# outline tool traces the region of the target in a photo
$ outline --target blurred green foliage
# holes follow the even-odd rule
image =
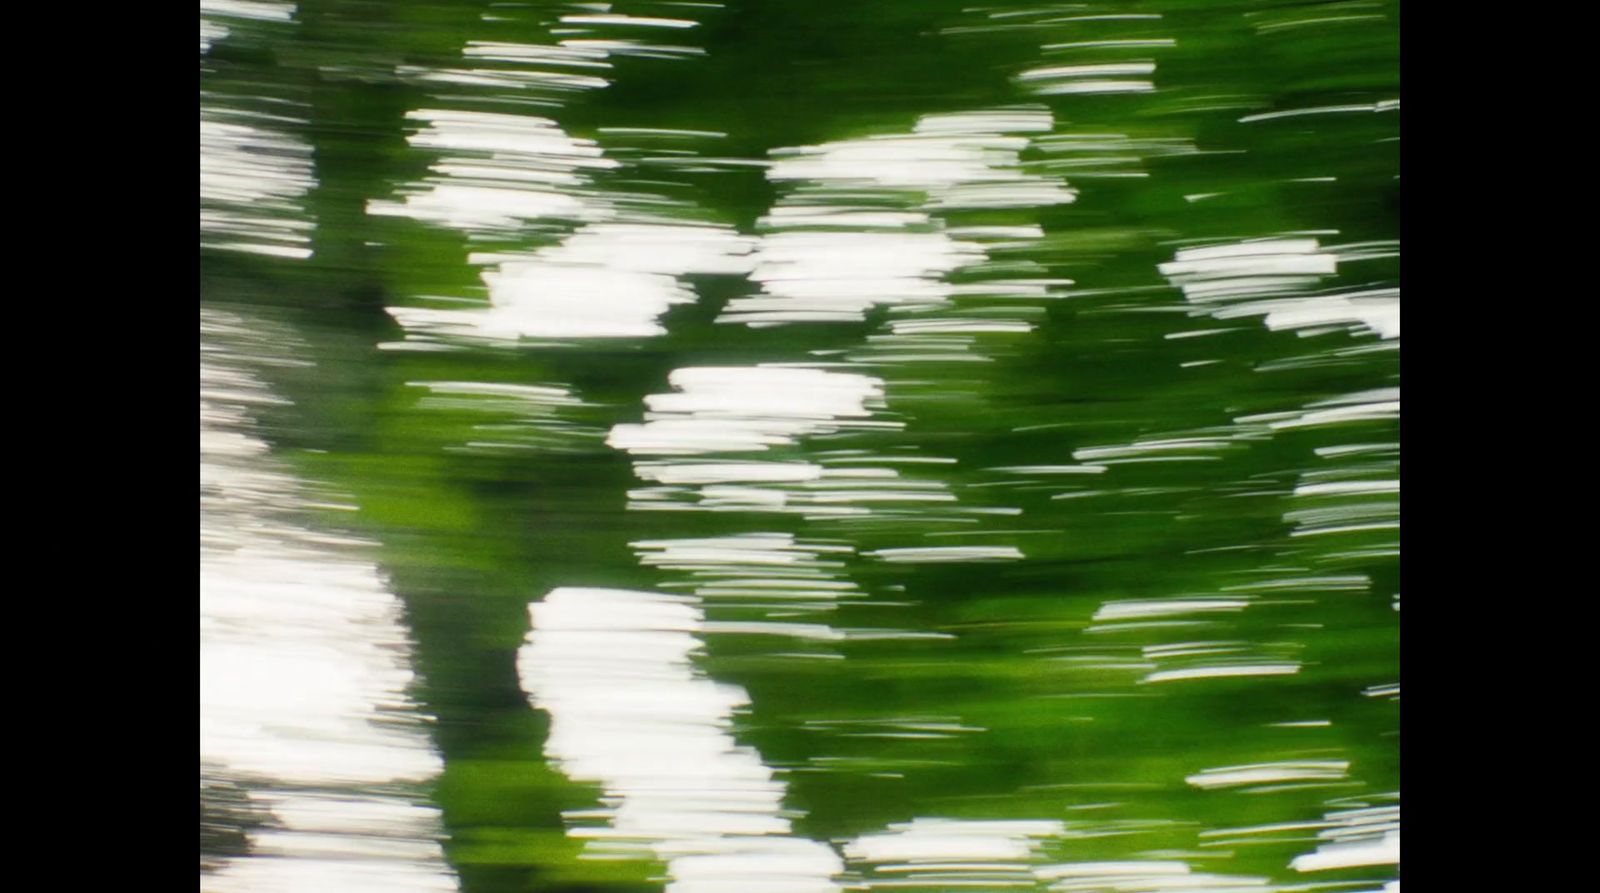
[[[660,866],[581,860],[560,811],[592,805],[599,792],[569,780],[540,756],[548,719],[529,708],[514,673],[530,601],[563,584],[652,589],[677,578],[637,564],[630,541],[763,530],[841,537],[856,547],[846,570],[869,597],[837,609],[832,625],[945,633],[953,639],[840,642],[841,660],[799,660],[771,636],[712,635],[702,669],[751,693],[738,735],[788,776],[799,833],[838,840],[918,816],[1068,819],[1102,831],[1055,844],[1059,859],[1085,860],[1204,850],[1203,830],[1319,819],[1329,800],[1398,790],[1397,701],[1362,694],[1398,678],[1396,530],[1296,537],[1294,489],[1305,471],[1329,465],[1318,449],[1399,441],[1395,417],[1276,430],[1189,461],[1114,465],[1106,474],[1044,478],[994,468],[1072,463],[1074,450],[1227,429],[1250,415],[1299,412],[1319,400],[1398,386],[1398,344],[1355,331],[1269,331],[1258,317],[1199,321],[1156,268],[1184,245],[1313,232],[1326,244],[1390,243],[1398,238],[1398,113],[1366,111],[1239,120],[1283,110],[1384,104],[1398,97],[1398,3],[1156,0],[1045,5],[944,0],[728,0],[725,6],[615,2],[617,13],[696,17],[701,26],[671,37],[706,51],[684,59],[613,57],[606,88],[552,95],[422,81],[403,72],[460,68],[471,41],[552,42],[576,3],[300,1],[292,22],[236,20],[201,60],[203,108],[287,110],[282,127],[311,146],[316,183],[303,200],[314,254],[304,261],[202,249],[202,300],[290,328],[310,366],[264,370],[287,404],[261,409],[259,431],[301,474],[351,493],[358,515],[326,519],[373,536],[416,643],[417,699],[431,715],[446,768],[433,794],[446,820],[447,852],[467,891],[649,889]],[[755,329],[713,323],[719,307],[756,287],[743,277],[697,276],[698,303],[669,311],[663,337],[414,352],[379,350],[401,334],[384,307],[486,298],[468,252],[554,244],[573,228],[560,220],[469,246],[462,232],[366,211],[426,175],[433,156],[408,144],[412,109],[450,107],[542,115],[618,158],[649,158],[649,147],[616,127],[725,132],[717,156],[762,160],[774,149],[909,129],[920,115],[1019,104],[1047,104],[1058,136],[1103,136],[1194,151],[1137,153],[1120,178],[1063,176],[1081,195],[1065,206],[951,212],[952,224],[1040,224],[1045,237],[1012,258],[1076,285],[982,364],[932,362],[868,370],[887,379],[889,411],[905,430],[848,434],[773,451],[774,460],[835,448],[955,458],[954,465],[904,467],[1023,511],[959,529],[909,513],[823,530],[795,518],[626,511],[631,461],[602,442],[610,425],[635,421],[675,367],[801,361],[813,349],[857,357],[887,319]],[[554,446],[492,452],[461,449],[504,416],[426,406],[426,380],[566,385],[586,404],[563,412]],[[597,175],[597,185],[683,198],[708,219],[752,232],[779,192],[755,167],[696,170],[635,163]],[[1111,601],[1213,596],[1268,579],[1364,576],[1354,590],[1301,585],[1204,629],[1093,630],[1095,613]],[[1129,53],[1048,45],[1164,38],[1152,93],[1031,96],[1015,78],[1029,67],[1126,59]],[[1223,639],[1300,662],[1297,675],[1139,683],[1143,649],[1189,639]],[[1249,792],[1195,789],[1183,779],[1209,767],[1334,756],[1351,761],[1348,786]],[[1289,860],[1315,846],[1310,834],[1211,850],[1207,870],[1290,879]],[[1000,564],[884,564],[860,554],[876,548],[938,544],[1016,544],[1027,560]],[[840,736],[831,721],[954,715],[985,733],[925,740]],[[1333,289],[1391,288],[1398,282],[1398,248],[1341,266]],[[1393,451],[1365,455],[1379,476],[1398,466]],[[1342,871],[1339,880],[1389,877],[1382,868]],[[713,619],[750,619],[731,607],[712,609]],[[1327,727],[1271,726],[1326,718]]]

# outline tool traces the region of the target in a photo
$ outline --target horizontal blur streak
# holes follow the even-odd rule
[[[316,185],[311,146],[299,135],[308,123],[309,111],[301,96],[277,89],[262,95],[238,95],[232,92],[202,89],[200,97],[199,145],[200,245],[206,249],[300,260],[311,257],[311,234],[315,225],[308,215],[304,200]],[[215,44],[236,32],[286,33],[296,28],[296,5],[272,0],[202,0],[200,7],[202,74],[207,68],[206,55]]]
[[[636,541],[631,543],[642,565],[689,574],[690,582],[665,584],[669,587],[691,589],[695,596],[710,603],[724,602],[758,610],[768,619],[834,611],[840,599],[857,599],[863,596],[857,585],[842,574],[847,556],[855,551],[850,545],[832,541],[797,540],[792,534],[754,532],[725,537]]]
[[[613,429],[607,443],[635,455],[691,455],[724,452],[766,451],[776,446],[793,444],[804,435],[831,432],[853,427],[886,427],[868,420],[874,404],[881,406],[881,382],[866,376],[804,368],[764,366],[757,367],[685,368],[673,371],[668,379],[678,392],[648,396],[644,424],[620,424]]]
[[[774,151],[767,178],[789,189],[761,222],[770,229],[756,249],[751,275],[764,294],[731,300],[718,321],[759,327],[798,322],[847,322],[861,319],[874,305],[910,311],[946,308],[960,289],[944,280],[948,273],[983,262],[986,255],[981,241],[957,239],[937,214],[962,209],[1028,208],[1073,202],[1077,194],[1058,179],[1038,176],[1023,169],[1019,155],[1030,146],[1029,134],[1051,130],[1051,114],[1043,107],[1025,106],[921,117],[910,134],[892,134]],[[969,236],[1003,239],[1037,234],[1033,228],[966,229]],[[943,320],[938,331],[967,331],[980,321]],[[1029,330],[1027,323],[1003,322],[1000,331]]]
[[[892,826],[886,831],[857,837],[843,847],[849,861],[866,869],[864,884],[869,890],[911,888],[934,890],[971,887],[990,889],[1018,886],[1034,888],[1028,875],[1031,862],[1036,862],[1043,839],[1061,834],[1064,826],[1058,821],[965,821],[921,818]]]
[[[447,451],[483,455],[497,455],[526,450],[535,450],[546,453],[587,453],[603,440],[606,432],[601,428],[570,418],[574,411],[592,410],[597,407],[576,396],[569,387],[561,385],[528,385],[494,382],[412,381],[406,387],[425,389],[428,393],[414,404],[419,411],[464,414],[473,419],[470,439],[444,447]]]
[[[1344,779],[1350,766],[1347,761],[1325,761],[1290,761],[1242,766],[1232,766],[1207,769],[1185,779],[1192,786],[1202,789],[1223,788],[1271,782],[1306,780]]]
[[[424,110],[410,116],[427,125],[410,139],[413,146],[444,154],[428,184],[405,195],[401,201],[375,201],[369,207],[370,214],[401,216],[460,230],[479,240],[507,239],[531,223],[571,222],[586,225],[558,244],[533,252],[478,252],[470,261],[485,268],[482,279],[488,290],[489,306],[466,310],[408,306],[390,307],[390,312],[408,331],[408,341],[427,342],[451,335],[497,339],[542,338],[629,338],[664,333],[657,320],[673,305],[695,302],[695,296],[678,279],[692,273],[740,273],[747,270],[751,241],[723,227],[694,225],[654,214],[640,197],[610,194],[591,185],[591,172],[619,167],[593,141],[570,138],[551,120],[523,115]]]
[[[410,146],[436,158],[424,180],[402,186],[395,198],[370,200],[369,215],[405,218],[465,233],[470,242],[502,249],[475,252],[468,261],[480,269],[488,300],[485,306],[479,291],[452,295],[413,295],[388,310],[408,333],[390,349],[432,350],[466,338],[515,343],[521,339],[633,338],[664,334],[658,320],[669,308],[696,300],[679,278],[694,273],[744,273],[751,241],[723,227],[698,223],[694,206],[655,195],[612,190],[596,184],[596,175],[624,167],[597,140],[570,136],[555,119],[525,113],[529,103],[553,113],[585,92],[609,87],[613,56],[677,59],[703,54],[697,47],[657,43],[654,34],[696,28],[696,20],[585,11],[561,16],[548,30],[548,43],[473,40],[462,51],[462,58],[481,67],[454,69],[402,66],[397,73],[436,92],[442,106],[457,91],[502,91],[497,110],[421,108],[407,114],[420,128],[409,136]],[[534,252],[519,246],[529,232],[561,241]],[[571,8],[593,10],[592,4],[570,4]]]
[[[302,200],[315,184],[309,144],[283,131],[283,124],[304,124],[294,107],[270,113],[223,107],[202,95],[200,130],[200,230],[202,247],[298,259],[311,257],[311,221],[306,218]]]
[[[1398,865],[1400,848],[1399,807],[1395,806],[1364,806],[1333,811],[1326,814],[1317,836],[1324,841],[1315,851],[1296,857],[1290,865],[1298,872],[1315,872],[1350,867],[1382,865]],[[1399,801],[1396,793],[1373,798],[1376,803],[1387,800]]]
[[[1339,251],[1322,248],[1316,239],[1271,238],[1262,240],[1178,250],[1173,261],[1159,265],[1160,272],[1181,288],[1186,298],[1218,320],[1260,315],[1268,329],[1313,330],[1333,325],[1358,326],[1358,331],[1373,332],[1386,339],[1400,336],[1399,289],[1375,289],[1339,294],[1320,288],[1322,281],[1336,273],[1340,257]]]
[[[286,22],[293,20],[296,10],[295,4],[276,0],[200,0],[200,54],[205,55],[215,43],[228,36],[231,32],[228,21],[249,21]]]

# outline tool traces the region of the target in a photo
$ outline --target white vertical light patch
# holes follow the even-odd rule
[[[831,879],[844,869],[839,857],[825,844],[790,836],[790,821],[781,804],[786,787],[753,749],[734,741],[731,718],[749,699],[741,688],[710,681],[696,671],[691,660],[700,647],[704,618],[696,598],[637,591],[561,587],[530,607],[532,628],[518,658],[519,677],[532,704],[550,713],[551,727],[545,750],[570,777],[603,785],[606,806],[596,812],[605,824],[576,827],[570,833],[590,840],[594,854],[651,855],[666,863],[673,893],[732,890],[832,893],[840,888]]]
[[[431,748],[423,718],[406,696],[413,677],[397,598],[383,587],[375,566],[361,555],[367,543],[314,531],[293,519],[313,498],[308,487],[271,459],[267,445],[249,431],[248,408],[278,401],[221,341],[255,337],[233,317],[203,309],[201,383],[200,753],[203,761],[242,781],[251,800],[271,813],[274,826],[247,830],[251,853],[223,861],[216,872],[202,877],[202,889],[216,893],[285,893],[313,888],[338,893],[453,890],[457,887],[443,861],[437,812],[416,793],[405,794],[437,776],[442,763]]]

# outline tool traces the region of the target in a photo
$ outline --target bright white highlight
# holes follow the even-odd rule
[[[600,816],[605,825],[575,827],[572,835],[591,839],[594,853],[652,855],[668,864],[670,893],[703,893],[736,889],[782,893],[830,893],[840,889],[831,879],[844,869],[839,857],[826,845],[792,837],[782,802],[785,786],[753,749],[737,744],[732,735],[732,716],[749,701],[743,689],[705,679],[691,665],[705,623],[697,599],[646,592],[563,587],[529,608],[533,627],[519,656],[519,675],[532,703],[552,716],[546,751],[574,779],[599,783],[606,791],[606,807],[587,814]]]
[[[718,321],[761,326],[803,322],[859,321],[875,305],[911,313],[944,307],[961,290],[945,281],[950,273],[986,260],[982,239],[1038,237],[1037,229],[953,236],[935,214],[950,209],[1035,207],[1073,202],[1077,193],[1057,179],[1026,172],[1019,155],[1031,143],[1028,134],[1048,132],[1054,124],[1048,109],[1026,107],[923,116],[911,133],[889,134],[775,151],[767,177],[794,187],[761,222],[771,230],[756,248],[752,278],[761,285],[762,294],[732,300]],[[1015,321],[945,320],[942,331],[1028,331],[1032,326]],[[1023,286],[1022,293],[1032,296],[1043,289]],[[985,283],[990,292],[1006,289]]]
[[[1326,326],[1351,328],[1387,339],[1400,337],[1399,290],[1390,288],[1337,294],[1312,293],[1337,272],[1340,255],[1337,251],[1323,249],[1315,238],[1273,238],[1178,250],[1173,261],[1159,265],[1159,269],[1201,312],[1221,320],[1257,316],[1272,330],[1316,330]]]
[[[882,382],[868,376],[795,367],[759,366],[751,367],[694,367],[675,370],[668,379],[678,392],[647,397],[648,412],[644,423],[616,425],[608,441],[612,446],[637,455],[687,455],[725,451],[759,451],[794,442],[803,435],[839,430],[871,416],[870,406],[882,402]]]
[[[225,860],[217,872],[203,877],[202,888],[217,893],[278,893],[314,888],[339,893],[454,890],[455,882],[442,861],[437,812],[417,794],[400,793],[428,781],[441,770],[421,717],[405,695],[412,678],[398,601],[382,584],[360,541],[323,534],[284,518],[312,498],[309,487],[278,466],[249,428],[249,407],[279,401],[222,342],[255,337],[230,315],[203,309],[201,380],[200,750],[203,763],[241,780],[252,802],[271,814],[278,827],[250,830],[251,855]]]

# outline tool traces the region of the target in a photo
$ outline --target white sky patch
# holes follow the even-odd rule
[[[1400,337],[1399,289],[1387,288],[1337,294],[1318,293],[1327,279],[1337,274],[1341,252],[1322,248],[1314,238],[1275,238],[1177,250],[1174,261],[1158,265],[1160,270],[1200,312],[1222,320],[1258,316],[1270,330],[1322,331],[1329,327],[1351,328],[1389,340]]]
[[[231,31],[226,22],[230,20],[249,20],[287,22],[292,21],[296,10],[296,4],[269,0],[200,0],[200,52],[203,56],[216,42],[225,38]]]
[[[794,366],[686,368],[677,370],[668,378],[677,392],[647,396],[644,422],[615,425],[607,443],[641,458],[634,464],[637,476],[649,485],[630,491],[630,508],[639,510],[789,513],[816,519],[858,518],[900,513],[925,517],[927,504],[955,505],[958,500],[944,481],[902,474],[893,456],[862,456],[860,462],[765,460],[736,455],[798,445],[806,438],[852,430],[898,430],[903,423],[872,418],[882,406],[883,384],[877,377]],[[958,513],[982,510],[951,508]]]
[[[1311,286],[1337,271],[1338,255],[1321,250],[1316,239],[1285,239],[1277,238],[1197,248],[1178,249],[1173,261],[1158,265],[1159,271],[1181,289],[1189,300],[1197,302],[1221,301],[1236,297],[1277,294]]]
[[[617,167],[617,162],[604,158],[600,147],[591,140],[571,138],[550,118],[469,111],[422,109],[408,113],[407,118],[423,126],[407,140],[415,148],[437,152],[442,158],[432,166],[433,173],[422,183],[404,190],[399,200],[372,200],[367,207],[370,214],[402,216],[471,233],[512,235],[527,222],[547,219],[586,220],[611,216],[607,207],[582,193],[591,171]]]
[[[739,273],[747,270],[751,241],[724,227],[612,223],[589,226],[556,247],[539,252],[529,260],[508,260],[484,276],[494,306],[483,326],[505,328],[530,337],[616,337],[647,336],[665,333],[658,320],[672,305],[695,302],[695,293],[677,278],[692,273]]]
[[[844,233],[795,231],[770,234],[761,241],[751,278],[760,283],[764,295],[733,299],[718,321],[763,324],[782,322],[860,320],[872,306],[882,304],[934,307],[941,305],[952,292],[942,276],[984,257],[977,244],[953,240],[942,232],[882,232],[873,230]]]
[[[389,308],[412,337],[463,336],[498,340],[650,337],[665,332],[658,320],[673,306],[696,301],[696,294],[680,277],[696,273],[736,275],[750,271],[753,241],[728,227],[652,219],[638,211],[620,208],[631,199],[594,190],[590,178],[594,172],[619,167],[594,141],[569,137],[554,121],[536,116],[422,109],[408,116],[424,125],[410,140],[415,147],[441,155],[426,181],[403,191],[399,199],[369,202],[371,214],[403,216],[464,231],[476,239],[511,239],[532,223],[580,226],[561,243],[524,254],[478,252],[468,260],[483,267],[490,306],[466,310],[411,306]],[[469,46],[469,54],[545,58],[560,48],[511,44]],[[569,49],[560,61],[593,65],[606,54],[596,50],[580,53]]]
[[[552,716],[546,752],[573,779],[601,784],[605,792],[603,808],[584,812],[569,833],[588,840],[593,855],[652,855],[666,863],[674,891],[751,890],[833,891],[843,863],[827,845],[790,836],[789,813],[782,808],[785,786],[753,749],[735,742],[731,719],[749,700],[742,688],[706,680],[692,665],[706,624],[696,598],[635,591],[562,587],[529,607],[533,627],[517,659],[522,685],[532,703]]]
[[[1018,155],[1030,143],[1028,137],[952,126],[947,115],[929,124],[920,124],[917,133],[879,136],[776,151],[767,176],[774,181],[797,181],[914,190],[935,194],[964,184],[1013,181],[1020,177]],[[1037,129],[1032,123],[1040,116],[1028,116],[1019,122],[1027,130]]]
[[[296,10],[296,4],[271,0],[200,0],[199,9],[201,13],[223,17],[272,21],[291,21]]]
[[[1323,841],[1313,852],[1296,857],[1290,864],[1297,872],[1312,872],[1351,867],[1398,864],[1400,860],[1400,813],[1398,805],[1361,807],[1327,813],[1317,836]]]
[[[1297,857],[1292,861],[1291,865],[1296,871],[1311,872],[1351,867],[1398,864],[1400,860],[1400,835],[1397,830],[1374,840],[1320,846],[1315,852]]]
[[[302,528],[293,518],[313,497],[308,487],[274,462],[266,445],[249,431],[248,406],[278,401],[220,341],[252,336],[236,318],[203,310],[201,384],[200,749],[202,760],[244,780],[253,800],[270,811],[280,827],[251,832],[252,855],[228,860],[201,885],[215,892],[304,890],[308,882],[328,891],[445,891],[457,888],[440,851],[437,811],[417,793],[409,796],[397,791],[426,783],[442,769],[421,716],[405,694],[413,676],[397,598],[385,589],[364,551],[370,544]]]
[[[535,260],[505,264],[483,275],[494,306],[481,323],[487,333],[537,337],[646,337],[665,333],[657,321],[672,305],[694,303],[695,294],[671,276],[597,266],[553,264]]]
[[[303,259],[309,257],[313,225],[303,205],[304,196],[315,186],[311,146],[281,130],[282,122],[269,115],[219,105],[219,100],[202,94],[200,124],[200,241],[201,247]]]
[[[1382,289],[1359,293],[1317,296],[1297,299],[1256,301],[1245,305],[1219,309],[1211,315],[1223,319],[1252,315],[1264,315],[1264,324],[1271,330],[1299,330],[1329,326],[1346,327],[1356,325],[1385,339],[1398,338],[1400,334],[1399,289]]]
[[[718,322],[764,326],[788,323],[859,321],[873,306],[888,305],[903,311],[944,307],[958,290],[945,281],[950,273],[988,258],[980,238],[1038,238],[1037,230],[954,238],[936,214],[952,209],[1032,207],[1073,202],[1077,193],[1058,179],[1025,172],[1019,157],[1035,133],[1049,132],[1054,122],[1048,110],[1037,106],[923,116],[911,131],[774,151],[767,177],[793,187],[761,222],[770,230],[757,248],[752,276],[763,293],[731,300]],[[963,332],[1016,331],[1030,329],[1025,322],[966,321]],[[956,321],[947,321],[948,334],[956,333]]]
[[[675,370],[668,378],[677,392],[646,397],[647,411],[644,423],[615,425],[607,442],[617,448],[638,455],[690,455],[703,453],[758,451],[795,442],[801,436],[838,430],[870,417],[883,396],[882,381],[868,376],[796,367],[756,366],[748,367],[692,367]]]
[[[747,270],[751,241],[724,227],[667,224],[607,223],[585,227],[560,244],[528,255],[474,255],[475,262],[497,263],[482,274],[491,300],[487,309],[458,310],[394,307],[389,312],[411,329],[503,339],[534,338],[604,338],[647,337],[665,333],[658,319],[674,305],[695,302],[695,292],[679,278],[690,273],[730,274]]]

